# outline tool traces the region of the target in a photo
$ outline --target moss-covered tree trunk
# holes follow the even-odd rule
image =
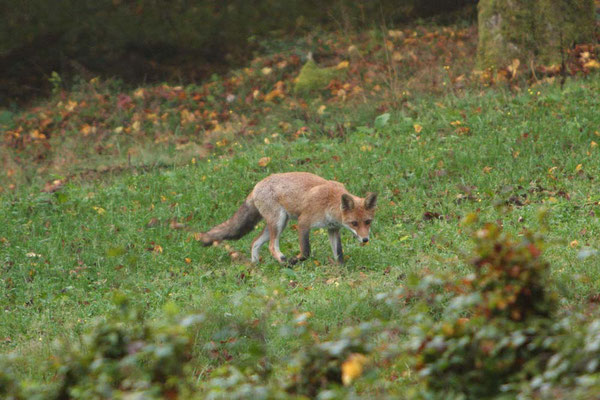
[[[563,50],[575,44],[593,41],[595,9],[593,0],[480,0],[478,6],[478,21],[479,37],[477,57],[478,69],[506,67],[515,59],[527,64],[532,60],[537,64],[545,65],[560,64]]]

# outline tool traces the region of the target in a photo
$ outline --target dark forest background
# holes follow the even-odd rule
[[[330,1],[308,0],[65,0],[59,1],[37,0],[10,0],[0,3],[0,104],[21,103],[49,93],[51,87],[50,78],[53,71],[58,72],[63,84],[67,85],[78,77],[88,79],[95,76],[116,77],[133,84],[157,81],[196,82],[216,72],[240,65],[262,47],[277,46],[278,39],[321,30],[352,30],[372,26],[376,27],[429,19],[441,20],[475,18],[475,0],[342,0]]]

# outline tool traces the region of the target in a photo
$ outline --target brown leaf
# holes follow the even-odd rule
[[[262,167],[266,167],[270,162],[271,161],[271,157],[263,157],[259,159],[258,164],[258,165]]]
[[[63,187],[66,180],[62,180],[58,179],[48,182],[46,182],[42,191],[43,192],[49,193],[53,193],[57,191]]]

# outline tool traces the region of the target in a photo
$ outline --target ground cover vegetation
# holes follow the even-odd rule
[[[70,91],[61,88],[58,74],[53,98],[27,110],[1,112],[3,171],[0,196],[0,344],[4,368],[0,374],[0,395],[15,398],[418,398],[591,398],[598,394],[598,240],[600,199],[595,187],[600,160],[600,123],[596,47],[589,44],[572,49],[568,59],[568,78],[546,65],[532,71],[515,63],[501,70],[473,72],[476,32],[467,24],[370,31],[352,36],[311,36],[255,59],[251,65],[201,85],[181,86],[162,84],[126,90],[113,80],[87,79]],[[206,248],[199,246],[197,233],[230,216],[257,180],[272,172],[304,170],[346,183],[351,193],[379,192],[379,205],[370,243],[361,247],[348,235],[342,235],[347,259],[343,267],[332,263],[326,231],[313,231],[313,257],[293,268],[282,268],[264,251],[260,265],[249,264],[250,237]],[[283,234],[282,251],[289,256],[299,251],[293,228]],[[312,50],[315,64],[306,55]]]

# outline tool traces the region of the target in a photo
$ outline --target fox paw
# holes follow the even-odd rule
[[[306,257],[298,256],[294,257],[289,261],[290,266],[291,265],[295,265],[299,262],[305,261],[306,259]]]

